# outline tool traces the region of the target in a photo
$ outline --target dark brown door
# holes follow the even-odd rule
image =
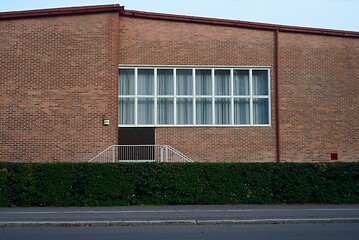
[[[119,128],[119,145],[155,145],[155,128]],[[146,146],[142,147],[138,147],[134,146],[135,147],[125,147],[122,152],[119,152],[119,160],[154,160],[155,154],[154,147]]]

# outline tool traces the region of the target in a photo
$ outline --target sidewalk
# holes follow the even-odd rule
[[[199,206],[141,206],[119,207],[99,207],[79,208],[75,207],[63,208],[46,207],[42,208],[0,208],[0,227],[6,227],[53,226],[128,226],[141,225],[198,224],[204,225],[213,224],[283,224],[306,223],[359,223],[359,205],[211,205]]]

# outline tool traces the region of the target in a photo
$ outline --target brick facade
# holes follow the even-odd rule
[[[117,142],[117,87],[118,37],[116,33],[118,26],[118,13],[104,13],[98,14],[59,16],[36,18],[12,19],[0,21],[0,67],[1,85],[0,89],[1,101],[0,140],[1,148],[0,161],[19,161],[24,162],[37,161],[44,162],[69,161],[73,162],[89,160],[96,153],[101,151],[108,146]],[[107,127],[102,125],[102,117],[108,117],[112,124]]]
[[[0,46],[1,79],[0,161],[86,161],[110,145],[118,143],[117,113],[118,101],[118,64],[178,66],[267,66],[271,68],[271,126],[259,127],[156,127],[156,144],[167,144],[179,150],[196,161],[220,162],[224,161],[245,162],[273,162],[277,160],[276,71],[278,70],[280,99],[279,103],[280,121],[280,161],[331,161],[331,153],[338,153],[338,161],[358,161],[359,155],[359,33],[332,31],[329,35],[318,30],[268,25],[239,26],[240,22],[209,19],[206,24],[200,21],[183,21],[169,15],[158,19],[150,17],[136,17],[121,9],[121,11],[79,14],[67,14],[56,16],[4,19],[0,21]],[[110,126],[102,126],[103,117],[110,118]],[[280,30],[278,36],[278,49],[276,49],[276,29]],[[276,66],[276,55],[278,58],[279,70]]]
[[[275,48],[273,31],[264,31],[218,26],[143,19],[124,17],[120,17],[120,64],[172,65],[185,65],[194,66],[199,65],[222,66],[272,66],[271,77],[271,85],[275,86],[273,69],[275,60],[274,55]],[[276,161],[276,137],[275,114],[272,114],[272,127],[239,127],[234,128],[228,127],[223,128],[213,127],[166,128],[160,127],[156,128],[156,144],[169,144],[196,161],[208,161],[212,162],[229,161]],[[275,113],[275,98],[272,96],[272,113]],[[271,87],[271,95],[275,96],[275,87]]]
[[[281,33],[279,42],[280,46],[280,68],[281,120],[280,124],[281,128],[282,157],[283,161],[331,161],[330,153],[337,153],[339,161],[357,161],[359,157],[359,57],[359,39],[313,35]]]

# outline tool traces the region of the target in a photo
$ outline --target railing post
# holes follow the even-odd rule
[[[163,162],[163,148],[161,145],[160,150],[160,162]]]
[[[113,144],[112,149],[112,161],[114,164],[115,160],[115,147]]]
[[[165,145],[165,162],[168,162],[168,145]]]

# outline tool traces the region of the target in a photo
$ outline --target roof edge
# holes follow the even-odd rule
[[[54,8],[34,10],[16,11],[8,12],[4,12],[0,13],[0,20],[7,19],[25,18],[38,17],[54,16],[61,15],[83,14],[88,13],[96,13],[117,11],[118,12],[123,11],[124,7],[123,7],[118,4],[111,4],[109,5],[96,5],[90,6],[72,7],[58,8]]]
[[[117,4],[111,4],[107,5],[102,5],[84,6],[76,7],[54,8],[34,10],[3,12],[0,13],[0,20],[22,18],[41,17],[63,15],[109,12],[118,12],[123,16],[152,19],[182,22],[216,25],[234,27],[240,27],[263,30],[267,30],[298,33],[324,35],[359,38],[359,32],[351,31],[316,28],[293,26],[282,25],[235,20],[202,17],[181,15],[157,13],[133,10],[125,10],[124,7]]]
[[[125,16],[150,19],[161,20],[173,21],[194,23],[214,25],[228,26],[233,27],[241,27],[254,29],[267,30],[298,33],[313,34],[334,36],[347,37],[359,38],[359,32],[342,30],[338,30],[317,28],[303,27],[282,25],[262,23],[250,22],[246,21],[211,18],[201,17],[181,15],[168,14],[148,12],[133,10],[127,10],[123,9],[120,13],[120,15]]]

